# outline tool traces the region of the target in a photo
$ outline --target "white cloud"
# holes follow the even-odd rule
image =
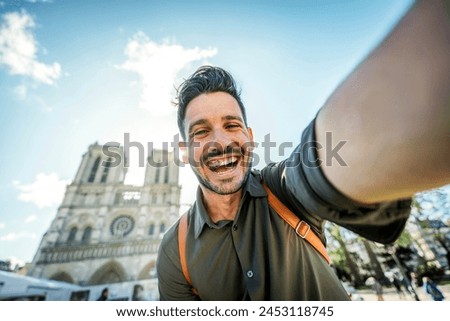
[[[190,63],[196,61],[209,58],[215,56],[218,52],[216,48],[202,49],[198,47],[187,49],[180,45],[166,41],[161,44],[154,42],[147,37],[143,32],[139,32],[131,38],[126,47],[125,52],[127,59],[119,68],[138,73],[141,80],[142,91],[140,102],[140,107],[150,110],[159,114],[167,114],[174,109],[170,108],[173,97],[173,92],[174,84],[177,74]]]
[[[35,233],[21,232],[18,233],[12,232],[0,237],[0,241],[4,241],[11,242],[26,238],[30,239],[34,239],[36,238],[36,234]]]
[[[0,222],[0,229],[6,228],[4,227],[6,226],[5,223],[1,222]]]
[[[27,217],[24,222],[26,223],[30,223],[36,220],[37,218],[37,216],[35,215],[31,215]]]
[[[21,12],[13,12],[7,13],[2,16],[2,23],[0,26],[0,63],[6,66],[11,74],[18,75],[28,76],[40,82],[47,84],[53,84],[55,80],[59,78],[61,74],[61,68],[60,64],[55,62],[51,65],[43,63],[37,60],[38,44],[31,31],[36,26],[32,16],[23,11]]]
[[[70,182],[66,180],[60,180],[56,174],[54,173],[47,175],[43,173],[39,173],[33,183],[29,184],[23,184],[17,181],[13,182],[15,186],[20,192],[18,199],[27,202],[33,203],[40,208],[54,206],[60,204],[64,196],[66,185]]]

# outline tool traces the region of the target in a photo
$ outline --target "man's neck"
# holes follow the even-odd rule
[[[202,194],[202,198],[204,206],[211,220],[215,223],[222,220],[234,220],[235,217],[238,211],[243,191],[242,189],[241,189],[235,193],[231,194],[224,195],[218,194],[208,189],[201,186]]]

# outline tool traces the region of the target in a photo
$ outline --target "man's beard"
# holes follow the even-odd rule
[[[244,186],[247,181],[251,171],[251,164],[249,164],[249,165],[243,179],[240,183],[238,181],[237,183],[234,187],[230,188],[221,187],[221,186],[214,185],[203,177],[201,175],[196,169],[192,168],[194,173],[196,176],[200,184],[205,187],[211,191],[220,195],[227,195],[232,194],[237,192]],[[223,183],[224,184],[231,182],[232,178],[228,180],[224,180]]]
[[[214,149],[206,151],[202,156],[200,167],[201,166],[209,167],[207,165],[209,159],[214,158],[218,156],[227,156],[238,155],[243,158],[242,163],[241,162],[235,166],[247,166],[246,170],[241,181],[236,182],[235,185],[228,188],[224,186],[232,182],[234,178],[225,179],[221,181],[220,185],[214,184],[207,179],[207,175],[202,176],[200,172],[195,166],[190,165],[199,182],[203,186],[209,190],[220,195],[227,195],[235,193],[239,191],[245,184],[249,176],[251,169],[252,164],[251,160],[252,158],[247,155],[248,151],[243,149],[235,144],[230,145],[223,149],[219,144],[214,144],[208,147],[215,147]]]

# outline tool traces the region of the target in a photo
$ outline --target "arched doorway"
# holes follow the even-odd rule
[[[126,274],[124,268],[119,263],[114,261],[110,261],[101,267],[93,274],[88,283],[90,285],[94,285],[110,283],[117,283],[126,281]]]

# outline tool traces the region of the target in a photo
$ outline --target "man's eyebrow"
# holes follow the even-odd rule
[[[243,117],[238,116],[229,115],[222,117],[222,120],[235,120],[239,121],[243,123],[244,122],[242,118]]]

